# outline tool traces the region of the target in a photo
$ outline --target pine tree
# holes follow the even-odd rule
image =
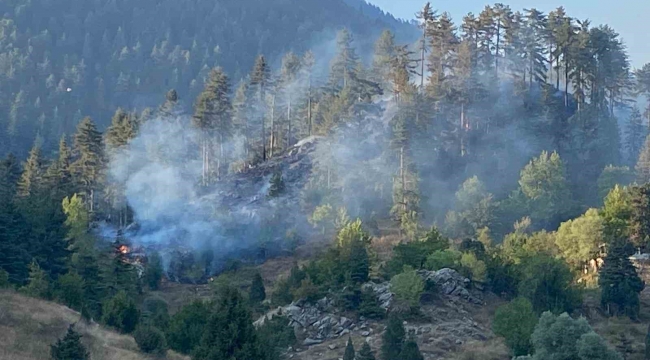
[[[233,129],[235,133],[243,137],[244,141],[243,147],[245,160],[248,160],[250,148],[251,135],[250,132],[250,122],[252,113],[251,111],[249,95],[249,86],[245,81],[241,81],[235,93],[233,100]]]
[[[74,324],[70,324],[66,334],[62,339],[58,339],[56,343],[51,346],[51,360],[86,360],[90,359],[90,355],[81,341],[81,335],[74,330]]]
[[[271,84],[270,70],[268,65],[264,56],[260,55],[256,60],[250,79],[251,90],[254,91],[255,97],[254,103],[256,112],[259,116],[261,137],[260,139],[261,143],[262,160],[266,161],[267,156],[265,119],[267,110],[266,107],[266,93]]]
[[[179,98],[177,93],[175,89],[171,89],[166,93],[165,100],[160,106],[157,111],[157,115],[164,118],[172,119],[179,116],[183,112],[179,103]]]
[[[58,158],[52,162],[46,171],[44,177],[45,186],[47,187],[53,200],[57,202],[69,195],[73,192],[74,188],[72,181],[71,165],[72,161],[71,152],[64,135],[61,139],[59,143]]]
[[[33,297],[44,298],[49,298],[50,294],[50,286],[49,279],[47,274],[39,265],[36,261],[32,261],[29,267],[29,275],[28,284],[24,287],[20,289],[26,294]]]
[[[637,176],[637,182],[640,184],[644,184],[650,182],[650,134],[646,139],[642,149],[639,155],[637,163],[635,168]]]
[[[259,359],[264,358],[258,345],[258,341],[252,321],[251,316],[238,290],[226,286],[221,292],[215,306],[215,310],[208,319],[200,344],[194,353],[193,358],[197,360],[230,359]]]
[[[213,136],[217,136],[219,150],[218,152],[216,168],[214,171],[218,180],[222,175],[223,168],[225,165],[225,143],[232,133],[232,105],[229,98],[230,90],[230,86],[228,78],[221,68],[214,68],[210,73],[203,92],[199,95],[195,107],[195,112],[193,119],[194,126],[201,131],[201,156],[203,163],[202,183],[204,186],[209,184],[212,180],[211,176],[213,172],[210,165],[213,161],[210,156],[213,148],[212,140]]]
[[[115,113],[112,119],[111,124],[108,128],[105,135],[105,142],[109,150],[117,150],[127,145],[132,139],[136,137],[138,129],[138,124],[134,114],[125,112],[122,108],[118,108]]]
[[[297,83],[300,72],[300,68],[302,64],[301,59],[292,52],[289,52],[283,57],[282,62],[280,84],[283,94],[283,98],[286,109],[286,124],[287,128],[286,137],[281,135],[279,141],[281,143],[286,140],[286,148],[292,147],[295,129],[295,125],[293,121],[295,102],[295,94],[297,91],[298,83]]]
[[[355,360],[355,351],[351,338],[349,338],[347,343],[343,358],[343,360]]]
[[[270,181],[270,186],[268,194],[269,197],[274,198],[279,196],[283,194],[285,190],[285,185],[283,177],[281,171],[275,171]]]
[[[363,283],[368,282],[370,266],[370,261],[366,247],[362,239],[356,238],[350,242],[349,259],[347,263],[349,267],[350,279],[356,283]]]
[[[381,348],[382,358],[384,360],[400,360],[405,338],[405,331],[401,321],[397,316],[390,316],[387,326],[382,338],[383,340]]]
[[[17,185],[17,195],[21,198],[25,198],[36,194],[39,185],[42,178],[42,173],[43,161],[41,157],[41,151],[38,146],[34,146],[31,150],[27,159],[23,167],[23,171]]]
[[[424,359],[414,338],[411,337],[405,342],[399,358],[402,360],[424,360]]]
[[[633,319],[637,319],[639,312],[639,293],[644,289],[644,283],[639,277],[634,266],[629,259],[629,254],[622,244],[613,244],[609,250],[604,265],[601,270],[599,280],[599,285],[601,289],[601,304],[607,311],[611,315],[615,315],[624,314]]]
[[[641,186],[636,186],[631,189],[631,198],[630,235],[630,239],[633,245],[640,249],[646,249],[650,244],[650,183],[647,183]]]
[[[373,80],[380,84],[384,90],[390,89],[391,67],[395,54],[396,45],[395,44],[395,36],[389,30],[385,30],[375,44],[374,49],[373,65],[372,69],[373,75]]]
[[[430,2],[427,2],[422,10],[416,14],[416,18],[420,21],[419,25],[422,30],[422,37],[419,50],[420,50],[420,70],[419,74],[420,78],[420,89],[423,90],[424,88],[425,70],[427,68],[426,63],[426,57],[428,42],[428,38],[427,37],[430,33],[430,28],[433,24],[437,16],[435,12],[431,7]]]
[[[635,107],[630,115],[627,126],[625,130],[625,148],[629,165],[634,166],[639,158],[640,153],[644,146],[644,143],[649,134],[646,126],[643,125],[643,118],[641,112]]]
[[[263,280],[260,274],[256,273],[253,278],[253,279],[249,295],[249,299],[252,303],[256,304],[260,303],[266,299],[266,294],[264,285]]]
[[[358,57],[355,49],[352,44],[354,40],[352,34],[346,29],[342,29],[337,36],[337,52],[330,66],[330,85],[337,89],[341,89],[351,85],[352,79],[357,78],[358,72]]]
[[[95,209],[95,192],[102,181],[104,165],[104,158],[101,132],[97,130],[95,125],[91,118],[85,117],[79,124],[76,132],[74,136],[74,144],[73,153],[76,159],[71,166],[73,171],[75,181],[79,184],[79,188],[83,191],[84,199],[89,210],[92,214]]]
[[[375,357],[368,343],[364,341],[364,343],[361,349],[357,355],[356,360],[375,360]]]

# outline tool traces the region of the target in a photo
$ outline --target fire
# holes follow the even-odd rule
[[[129,247],[125,245],[121,245],[118,249],[120,253],[124,254],[128,254],[130,252],[130,248]]]

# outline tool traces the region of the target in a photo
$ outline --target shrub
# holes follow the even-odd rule
[[[378,300],[375,294],[372,290],[363,290],[361,293],[361,302],[359,306],[359,315],[371,319],[382,319],[386,315],[386,311],[379,306]]]
[[[522,266],[521,281],[519,282],[518,293],[530,300],[535,310],[538,314],[548,310],[558,313],[566,312],[570,312],[581,304],[581,294],[579,289],[575,288],[573,275],[568,266],[564,261],[545,255],[539,255],[528,258]]]
[[[161,298],[157,297],[149,297],[144,300],[142,310],[142,314],[143,322],[147,324],[147,325],[151,325],[160,329],[165,329],[168,327],[170,318],[169,316],[167,303]]]
[[[506,343],[512,351],[514,356],[520,356],[529,354],[533,351],[530,339],[538,320],[531,303],[526,298],[517,298],[511,302],[498,308],[495,313],[492,325],[495,334],[504,337]]]
[[[305,278],[302,282],[300,287],[294,291],[294,297],[297,299],[303,299],[309,303],[313,303],[318,300],[321,294],[320,289],[314,284],[310,278]]]
[[[102,319],[105,325],[112,327],[123,333],[130,333],[134,331],[138,323],[140,314],[134,303],[127,295],[125,291],[121,291],[108,301],[103,308],[104,312]]]
[[[425,268],[429,270],[436,271],[445,268],[458,269],[462,255],[463,254],[458,251],[451,249],[446,249],[441,251],[437,251],[432,254],[428,256],[425,264]]]
[[[419,305],[420,298],[424,289],[424,282],[420,276],[411,268],[405,267],[404,271],[400,274],[394,276],[390,281],[391,287],[391,291],[395,294],[396,298],[405,302],[414,307]]]
[[[73,325],[70,325],[65,336],[61,339],[57,340],[55,344],[51,346],[51,360],[85,360],[90,359],[90,355],[80,340],[81,336],[74,329]]]
[[[485,281],[487,269],[485,263],[482,261],[477,259],[476,255],[473,253],[466,253],[461,256],[460,264],[467,274],[472,280],[481,282]]]
[[[139,326],[134,333],[134,338],[139,348],[142,352],[147,353],[162,355],[166,352],[167,348],[165,337],[163,332],[156,327],[152,326],[144,325],[146,326]]]
[[[196,301],[183,307],[180,311],[172,316],[170,320],[166,338],[171,349],[184,354],[190,354],[199,344],[209,317],[211,312],[211,306],[200,301]]]
[[[3,269],[0,268],[0,289],[10,287],[9,276],[8,272],[7,272]]]
[[[56,297],[60,302],[73,309],[80,309],[84,299],[83,298],[84,281],[77,273],[69,273],[62,276],[60,276],[56,283],[56,289],[55,291]]]

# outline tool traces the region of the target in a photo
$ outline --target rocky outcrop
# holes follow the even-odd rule
[[[436,271],[420,270],[416,273],[425,281],[433,283],[442,295],[457,297],[475,304],[482,304],[481,299],[470,292],[471,281],[453,269],[446,268]],[[382,283],[367,283],[363,285],[363,289],[372,290],[375,294],[381,307],[386,310],[390,309],[394,299],[394,295],[390,290],[390,282]]]
[[[271,319],[276,316],[283,316],[287,318],[289,325],[293,327],[297,334],[302,334],[305,338],[302,345],[309,346],[319,344],[328,339],[334,339],[348,334],[352,331],[358,331],[363,332],[368,328],[367,324],[363,321],[356,322],[344,316],[338,315],[335,310],[331,299],[325,297],[313,305],[302,301],[295,302],[290,305],[278,308],[269,312],[253,323],[256,326],[262,326],[267,319]]]

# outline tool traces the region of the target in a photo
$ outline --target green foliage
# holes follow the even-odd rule
[[[645,184],[650,182],[650,135],[648,135],[642,148],[639,154],[638,160],[635,167],[636,173],[637,182],[640,184]]]
[[[390,282],[391,290],[395,295],[397,299],[405,302],[413,307],[419,306],[420,298],[424,290],[424,282],[420,276],[411,268],[405,267],[403,272],[393,277]]]
[[[148,297],[143,301],[141,318],[141,323],[146,325],[150,325],[159,329],[167,329],[169,325],[170,318],[168,310],[168,306],[166,302],[161,298],[157,297]]]
[[[376,360],[374,355],[368,343],[364,341],[364,343],[362,347],[356,357],[356,360]]]
[[[285,185],[284,180],[280,171],[276,171],[273,175],[270,181],[270,186],[268,194],[269,197],[273,198],[278,197],[285,192]]]
[[[78,251],[81,249],[88,250],[93,246],[87,233],[88,233],[90,218],[89,214],[80,196],[74,194],[73,196],[64,198],[62,202],[62,209],[66,216],[65,224],[68,229],[67,236],[68,241],[71,242],[72,248]]]
[[[225,288],[218,296],[214,306],[214,311],[210,313],[201,338],[200,345],[194,350],[192,358],[197,360],[220,359],[261,359],[263,355],[258,345],[258,341],[252,321],[251,315],[239,291],[233,288]]]
[[[557,313],[568,312],[572,311],[581,304],[581,293],[574,285],[574,280],[572,272],[564,261],[553,258],[547,255],[540,254],[526,259],[525,263],[521,267],[521,278],[519,284],[518,291],[519,295],[528,299],[533,305],[534,310],[539,313],[549,310]]]
[[[604,201],[604,205],[601,211],[601,215],[604,221],[604,228],[603,230],[606,241],[611,242],[612,240],[628,238],[630,234],[630,228],[632,213],[633,212],[631,191],[627,188],[621,187],[617,185],[608,194]]]
[[[351,338],[349,338],[346,346],[343,358],[343,360],[355,360],[355,350]]]
[[[365,246],[369,245],[371,241],[371,236],[363,229],[361,219],[354,220],[356,221],[346,223],[339,231],[337,235],[337,242],[339,247],[343,248],[350,247],[354,241],[358,241]]]
[[[80,310],[84,301],[84,286],[85,286],[83,278],[78,274],[73,271],[58,278],[54,290],[56,299],[60,302],[73,309]]]
[[[405,360],[424,360],[424,359],[414,338],[409,338],[404,344],[402,350],[400,354],[400,359]]]
[[[372,290],[368,289],[366,290],[362,290],[361,295],[360,302],[358,310],[359,315],[369,319],[377,319],[375,320],[383,319],[386,314],[386,310],[382,309],[379,304],[378,300],[375,294]]]
[[[276,355],[284,351],[290,346],[295,346],[297,340],[295,334],[293,327],[289,326],[286,318],[276,316],[271,319],[267,319],[262,326],[257,329],[257,334],[262,348],[265,352],[272,351],[276,353]]]
[[[315,285],[311,279],[308,277],[302,281],[299,287],[294,290],[293,294],[293,298],[298,299],[303,299],[310,303],[313,303],[319,299],[322,295],[321,291],[318,286]]]
[[[495,334],[505,338],[505,342],[511,349],[514,356],[520,356],[532,353],[532,345],[530,339],[533,332],[538,321],[538,317],[534,311],[531,303],[527,299],[519,297],[509,303],[498,308],[495,313],[492,323],[492,327]]]
[[[130,333],[134,331],[139,321],[140,314],[135,304],[132,299],[130,299],[125,291],[120,291],[104,305],[102,320],[105,325],[114,328],[122,333]]]
[[[0,268],[0,289],[6,288],[10,287],[9,276],[8,272],[7,272],[3,269]]]
[[[416,269],[420,269],[424,268],[428,257],[437,251],[442,251],[448,249],[450,244],[448,239],[442,236],[434,226],[420,241],[415,241],[407,243],[399,243],[393,250],[393,256],[386,265],[384,270],[387,277],[390,277],[401,272],[404,266],[410,266]]]
[[[490,289],[496,294],[509,298],[514,297],[517,293],[520,278],[519,267],[517,266],[511,261],[498,252],[489,258],[486,264],[487,268],[487,283]]]
[[[487,270],[486,265],[482,260],[478,260],[476,256],[472,253],[463,253],[460,260],[460,264],[463,269],[465,269],[470,278],[474,281],[482,282],[486,280],[486,274]]]
[[[272,295],[272,303],[276,306],[280,306],[288,304],[293,301],[293,295],[291,291],[292,290],[288,281],[281,279],[276,282]]]
[[[463,255],[462,253],[456,250],[450,249],[446,249],[441,251],[437,251],[428,256],[425,264],[425,268],[429,270],[436,271],[444,268],[459,269],[461,259]]]
[[[604,221],[597,209],[589,209],[585,214],[578,218],[562,223],[557,232],[556,239],[556,243],[563,258],[570,264],[573,269],[580,270],[586,262],[597,257],[599,252],[600,247],[604,241],[603,231],[604,225]]]
[[[253,278],[252,284],[249,293],[249,300],[254,304],[260,303],[266,299],[266,294],[264,285],[263,280],[260,274],[256,273]]]
[[[619,360],[622,358],[617,353],[608,347],[604,339],[603,339],[593,331],[587,321],[583,318],[575,320],[565,313],[558,316],[546,311],[542,315],[535,329],[531,338],[535,353],[532,358],[534,360],[557,359],[565,359],[588,360],[592,359],[613,360]]]
[[[631,192],[631,197],[630,238],[635,246],[639,248],[646,248],[650,242],[650,216],[648,216],[650,209],[650,182],[643,185],[632,187]]]
[[[456,211],[448,213],[446,219],[447,230],[453,238],[461,238],[474,236],[480,229],[490,226],[494,216],[494,211],[493,196],[486,189],[484,184],[475,176],[466,180],[455,194],[456,200]]]
[[[39,265],[36,261],[32,261],[29,268],[29,276],[28,283],[25,287],[21,288],[22,292],[29,296],[43,298],[49,298],[50,294],[50,284],[48,275],[45,271],[41,269]]]
[[[564,164],[560,158],[559,154],[555,152],[551,154],[543,152],[538,158],[534,158],[521,172],[519,183],[522,194],[525,196],[531,216],[534,220],[547,224],[553,224],[565,214],[567,210],[572,206],[571,195],[566,178]]]
[[[159,254],[156,252],[149,255],[147,259],[148,259],[144,274],[144,280],[150,290],[156,290],[159,288],[162,278],[163,274],[162,259]]]
[[[620,315],[624,314],[633,319],[637,319],[639,314],[640,305],[639,298],[639,293],[644,289],[645,285],[638,275],[636,269],[629,260],[629,255],[624,247],[620,245],[611,246],[605,259],[605,263],[601,270],[599,280],[599,285],[601,289],[601,304],[607,311],[611,315]]]
[[[309,217],[309,222],[315,227],[321,228],[323,235],[335,228],[334,224],[336,217],[333,207],[329,204],[325,204],[315,208],[313,214]]]
[[[394,315],[389,317],[386,329],[382,337],[381,354],[383,360],[401,360],[400,356],[403,348],[406,334],[401,320]]]
[[[138,326],[133,335],[134,338],[138,347],[142,352],[150,354],[164,355],[167,349],[167,346],[164,333],[159,329],[153,326]]]
[[[56,343],[51,346],[51,360],[86,360],[90,359],[90,355],[81,341],[81,335],[74,330],[74,325],[71,324],[68,328],[66,335],[62,339],[58,339]]]
[[[211,309],[211,305],[198,300],[182,307],[181,310],[173,315],[170,320],[166,335],[167,342],[170,348],[182,354],[190,354],[198,347],[204,332]]]
[[[603,170],[597,181],[598,193],[598,199],[604,199],[615,186],[627,186],[633,182],[635,175],[628,167],[617,167],[610,165]]]

